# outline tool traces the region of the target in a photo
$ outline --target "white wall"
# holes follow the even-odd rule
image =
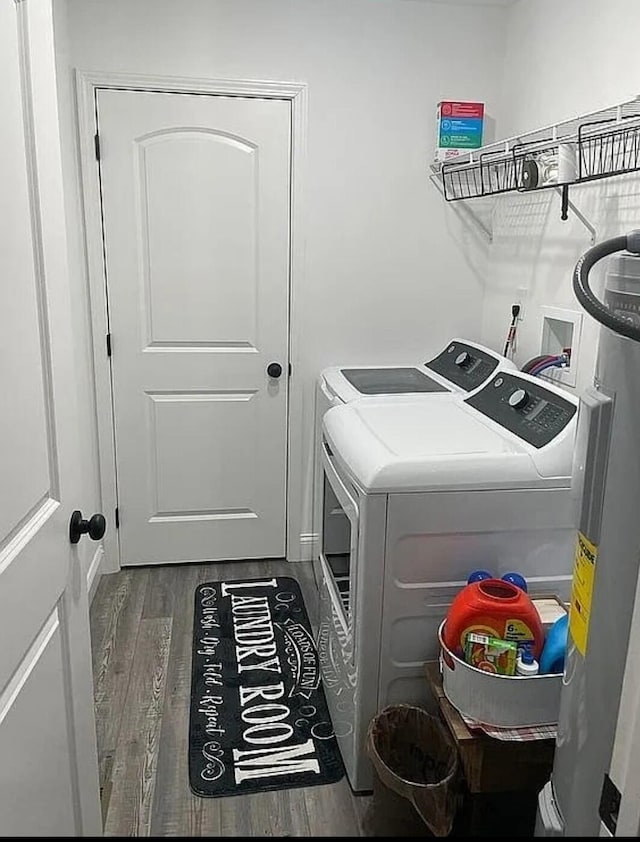
[[[306,266],[295,293],[300,318],[293,330],[303,339],[293,388],[302,384],[302,414],[292,435],[302,443],[303,465],[291,491],[290,517],[295,535],[309,533],[312,454],[313,385],[320,368],[330,364],[423,360],[455,333],[479,340],[487,248],[461,220],[457,208],[445,204],[427,177],[434,141],[434,114],[437,101],[451,97],[484,100],[491,117],[501,119],[497,93],[501,85],[506,11],[495,4],[432,3],[425,0],[114,0],[60,0],[56,4],[61,39],[60,68],[68,105],[72,69],[217,78],[290,81],[308,83],[308,155],[305,198]],[[77,185],[72,185],[67,205],[75,237],[73,285],[77,296],[76,321],[80,354],[78,378],[84,393],[91,381],[86,279],[81,246],[81,220]],[[95,425],[88,393],[83,444],[86,449],[88,499],[97,489]],[[67,109],[64,131],[69,177],[76,166],[71,115]],[[483,339],[497,348],[502,338],[487,325]]]
[[[498,135],[509,137],[629,100],[640,92],[640,69],[637,34],[640,30],[640,4],[635,0],[520,0],[509,10],[503,94]],[[542,304],[583,312],[583,333],[577,383],[578,390],[592,383],[599,326],[582,310],[571,289],[571,274],[578,258],[590,245],[588,231],[572,216],[564,223],[560,218],[560,198],[551,190],[503,197],[495,203],[494,238],[489,262],[483,320],[483,336],[492,338],[505,323],[520,286],[527,290],[516,360],[521,363],[540,352]],[[596,227],[599,241],[640,226],[640,181],[636,175],[618,177],[571,189],[570,198]],[[594,275],[597,290],[602,281],[604,265]]]

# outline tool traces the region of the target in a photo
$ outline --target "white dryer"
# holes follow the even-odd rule
[[[578,399],[554,386],[518,371],[497,371],[486,385],[465,399],[426,401],[414,397],[362,400],[330,409],[324,417],[321,454],[323,494],[320,565],[320,624],[318,641],[324,686],[351,787],[356,791],[370,790],[373,774],[365,750],[366,729],[374,714],[388,704],[399,702],[430,703],[423,664],[438,657],[437,628],[472,569],[485,568],[497,576],[515,570],[527,577],[530,593],[553,593],[568,600],[575,538],[575,518],[571,482]]]
[[[478,343],[454,336],[434,358],[415,366],[376,366],[354,367],[340,366],[328,367],[322,371],[316,385],[315,407],[314,450],[313,533],[315,537],[314,560],[317,566],[320,508],[322,495],[320,453],[322,420],[329,408],[365,398],[393,398],[411,395],[422,398],[464,397],[482,387],[497,370],[517,370],[513,361]]]

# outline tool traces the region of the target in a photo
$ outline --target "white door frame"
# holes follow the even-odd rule
[[[108,312],[106,280],[103,256],[100,186],[95,147],[97,89],[104,88],[126,90],[231,95],[289,100],[291,104],[291,178],[288,360],[292,367],[288,395],[286,539],[286,559],[293,561],[311,559],[311,536],[301,535],[305,478],[304,473],[303,387],[299,372],[301,368],[301,338],[299,330],[299,290],[304,287],[303,181],[306,159],[307,113],[307,84],[265,81],[205,79],[75,70],[76,80],[82,189],[83,195],[86,253],[92,327],[101,495],[104,515],[113,518],[117,504],[115,442],[111,371],[106,350],[106,336],[108,332]],[[102,573],[120,570],[121,562],[118,531],[110,528],[105,535]]]

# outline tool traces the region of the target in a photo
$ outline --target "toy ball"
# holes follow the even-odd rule
[[[492,574],[485,570],[479,569],[471,572],[468,577],[467,584],[469,584],[480,581],[488,579],[493,578]]]
[[[526,580],[520,573],[516,572],[506,572],[501,578],[505,581],[509,582],[519,588],[525,592],[527,592],[528,588]]]

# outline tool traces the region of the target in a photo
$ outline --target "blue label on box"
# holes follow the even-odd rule
[[[439,146],[444,147],[471,148],[479,148],[482,144],[483,120],[478,118],[445,118],[440,121],[439,134]]]

